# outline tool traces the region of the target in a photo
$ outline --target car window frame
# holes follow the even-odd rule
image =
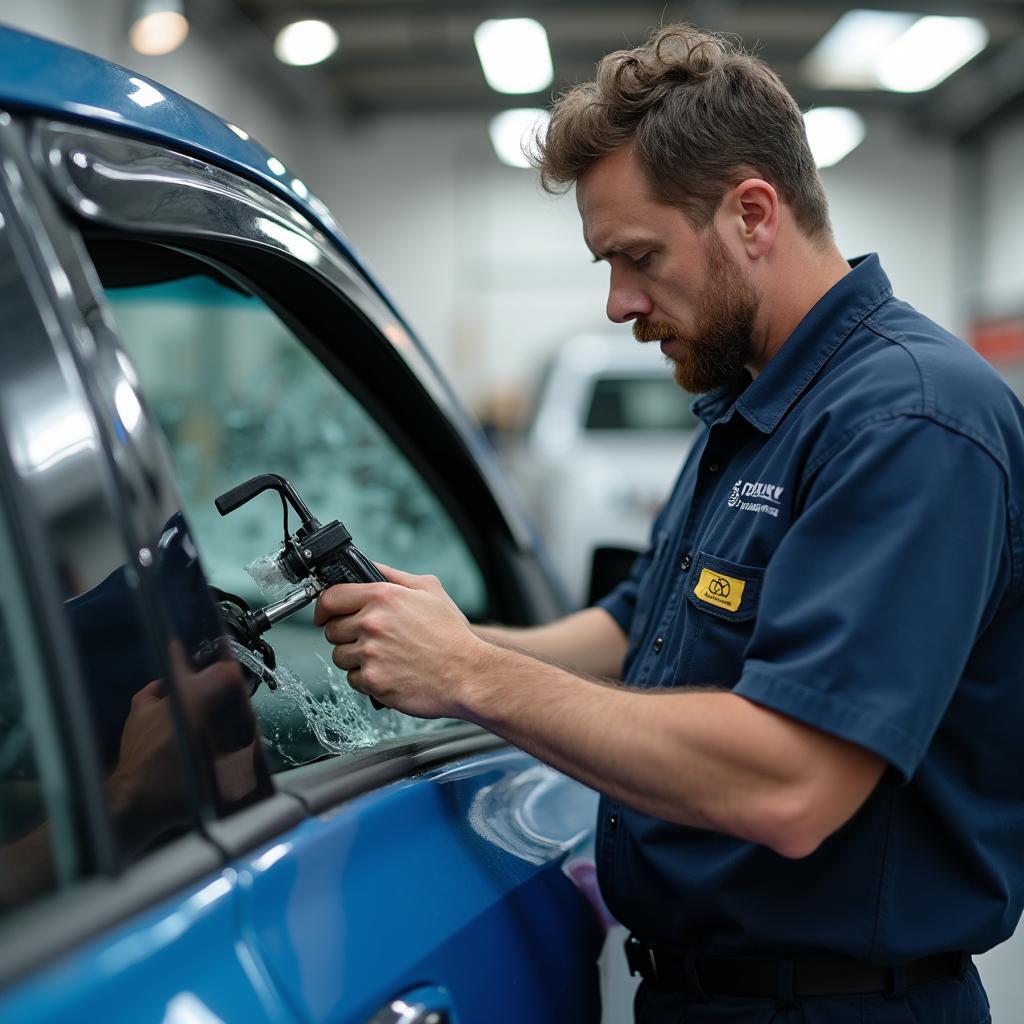
[[[38,120],[32,129],[35,163],[84,236],[106,241],[122,239],[162,246],[201,261],[262,300],[358,400],[425,480],[461,532],[488,585],[489,614],[526,624],[564,612],[566,605],[541,564],[533,561],[535,539],[456,399],[392,309],[334,243],[299,212],[259,185],[167,147],[61,121]],[[297,798],[310,813],[451,759],[507,745],[506,741],[477,726],[462,724],[386,742],[352,755],[334,755],[273,775],[278,792]],[[399,421],[372,381],[373,362],[356,369],[325,341],[297,306],[316,308],[324,321],[341,309],[373,336],[376,353],[432,418],[431,429],[414,431]],[[141,210],[109,189],[85,190],[70,168],[83,169],[69,155],[99,145],[124,150],[124,159],[154,160],[163,173],[143,172],[147,187],[170,181],[191,190],[187,215],[177,216],[166,195],[150,194],[164,222],[145,204]],[[237,852],[250,846],[246,823],[265,819],[258,806],[231,819],[207,822],[207,831],[224,848]],[[421,445],[424,436],[443,439],[445,456],[457,464],[451,472],[462,491],[439,479],[431,458]],[[280,278],[290,272],[289,285],[315,288],[323,302],[302,303]],[[270,234],[251,225],[271,213],[277,226]],[[477,518],[466,518],[467,490]],[[291,240],[282,239],[282,231],[295,232]],[[270,281],[289,294],[284,299]]]
[[[248,178],[160,145],[62,121],[39,119],[33,129],[33,147],[37,165],[63,204],[74,213],[83,231],[98,238],[123,237],[163,245],[207,262],[261,298],[349,390],[356,390],[363,405],[427,482],[460,530],[485,577],[491,604],[486,617],[524,626],[564,613],[567,602],[545,563],[531,564],[538,541],[500,472],[495,457],[422,347],[375,287],[335,241],[308,220],[304,213]],[[360,324],[373,344],[348,346],[347,359],[311,325],[311,317],[331,305]],[[388,403],[374,383],[373,367],[387,365],[390,379],[403,385],[401,400]],[[315,288],[323,303],[298,304],[293,288]],[[121,163],[115,174],[91,171],[91,159],[102,165],[104,154]],[[429,430],[412,421],[410,409],[416,404],[432,416]],[[138,185],[129,197],[123,193],[129,166],[138,168]],[[452,470],[443,481],[432,467],[444,463]],[[165,189],[178,188],[180,203],[169,202]],[[279,278],[290,272],[287,296]]]
[[[8,447],[14,423],[0,422],[0,494],[14,539],[23,556],[24,591],[37,631],[49,640],[40,646],[47,677],[46,689],[70,771],[69,781],[78,807],[83,872],[70,886],[49,892],[0,919],[0,985],[7,985],[64,952],[220,867],[224,856],[197,828],[127,866],[120,859],[102,786],[102,774],[91,730],[81,726],[90,719],[82,673],[72,653],[76,646],[63,608],[64,599],[52,560],[48,557],[48,524],[40,502],[46,482],[25,481]],[[18,328],[21,349],[44,361],[53,386],[67,386],[94,439],[94,486],[115,509],[118,496],[104,432],[69,338],[82,342],[87,333],[64,271],[67,264],[60,251],[67,244],[66,223],[27,160],[21,126],[5,112],[0,112],[0,211],[4,218],[0,254],[17,272],[7,280],[8,296],[20,291],[21,302],[6,307],[5,314]],[[111,527],[131,551],[123,518],[114,517]],[[0,393],[0,413],[8,405]],[[146,607],[139,608],[150,629]]]

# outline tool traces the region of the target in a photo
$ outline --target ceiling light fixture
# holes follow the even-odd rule
[[[294,22],[279,30],[274,43],[274,53],[281,62],[296,66],[307,66],[322,62],[334,53],[338,45],[338,36],[334,29],[324,21],[314,19]]]
[[[548,88],[553,81],[554,73],[546,31],[540,23],[530,18],[492,19],[480,24],[474,32],[474,41],[487,83],[495,91],[508,94],[534,93]]]
[[[856,148],[865,136],[865,125],[863,119],[852,109],[841,107],[822,107],[811,109],[803,115],[809,143],[816,165],[820,169],[835,165]]]
[[[492,118],[489,125],[489,132],[492,144],[499,160],[512,167],[525,168],[531,166],[526,154],[532,151],[537,140],[542,141],[550,119],[549,111],[539,108],[516,108],[501,112]]]
[[[136,52],[149,56],[160,56],[172,52],[183,43],[189,32],[189,26],[181,0],[143,0],[133,8],[133,17],[128,32],[130,44]]]
[[[858,89],[881,89],[904,92],[922,91],[934,87],[981,51],[987,45],[989,34],[983,23],[974,18],[929,16],[889,11],[852,10],[844,14],[817,44],[802,64],[802,72],[809,83],[819,88]]]
[[[879,80],[886,89],[899,92],[921,92],[934,87],[965,64],[984,49],[988,42],[989,34],[984,25],[975,18],[926,16],[920,19],[878,57],[874,68]]]

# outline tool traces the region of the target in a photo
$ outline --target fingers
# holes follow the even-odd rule
[[[337,667],[344,671],[350,672],[361,667],[361,655],[356,649],[357,645],[353,643],[336,645],[332,653],[332,660]]]
[[[442,588],[440,582],[435,575],[419,575],[406,572],[384,564],[374,562],[376,566],[389,581],[410,589],[426,591],[435,591]]]
[[[134,705],[140,705],[153,704],[158,702],[164,698],[164,680],[159,678],[151,681],[136,692],[133,696],[131,702]]]
[[[387,584],[373,583],[346,583],[331,586],[320,594],[315,606],[314,625],[323,625],[331,618],[337,616],[351,615],[363,608]]]
[[[360,616],[345,616],[330,619],[324,626],[324,637],[331,644],[344,644],[351,643],[360,638],[360,628],[359,624]]]

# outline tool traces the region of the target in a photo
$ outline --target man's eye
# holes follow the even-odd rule
[[[652,257],[652,253],[648,253],[641,256],[633,258],[632,262],[634,266],[639,269],[644,269],[648,267]]]

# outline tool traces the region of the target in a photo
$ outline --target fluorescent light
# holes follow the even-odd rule
[[[531,166],[523,150],[530,151],[536,134],[543,137],[550,119],[549,111],[537,108],[517,108],[504,111],[491,119],[489,130],[491,141],[497,155],[502,162],[510,166],[523,168]]]
[[[901,92],[920,92],[934,87],[983,50],[988,42],[988,31],[980,21],[972,18],[927,16],[920,19],[902,36],[881,54],[876,63],[876,73],[881,84],[889,90]]]
[[[920,91],[933,87],[983,49],[988,40],[988,32],[979,20],[971,18],[924,17],[906,12],[852,10],[843,15],[803,61],[802,72],[809,83],[819,88],[856,89],[882,89],[905,92]]]
[[[129,28],[129,41],[136,52],[149,56],[158,56],[167,54],[178,48],[188,35],[189,27],[180,0],[147,0],[135,8],[135,16]]]
[[[865,134],[865,126],[861,117],[852,109],[840,107],[822,107],[809,110],[804,116],[809,145],[818,168],[825,168],[836,164],[860,144]]]
[[[553,82],[553,69],[546,31],[540,23],[530,18],[486,20],[474,31],[474,40],[483,71],[488,84],[495,91],[511,94],[534,93],[547,88]]]
[[[336,50],[338,43],[338,35],[329,24],[320,20],[303,20],[287,25],[278,32],[274,45],[274,52],[278,59],[284,63],[299,66],[306,66],[321,62],[330,56]]]

